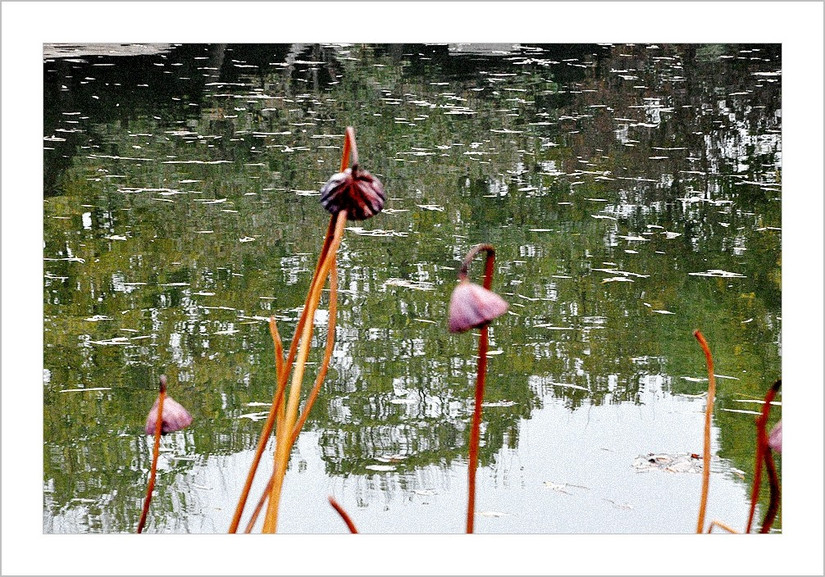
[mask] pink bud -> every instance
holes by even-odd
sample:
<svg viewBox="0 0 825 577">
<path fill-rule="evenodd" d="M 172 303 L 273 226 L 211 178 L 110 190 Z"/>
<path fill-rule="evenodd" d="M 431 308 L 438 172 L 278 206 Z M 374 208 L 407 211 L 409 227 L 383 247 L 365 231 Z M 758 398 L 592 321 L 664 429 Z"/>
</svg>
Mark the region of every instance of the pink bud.
<svg viewBox="0 0 825 577">
<path fill-rule="evenodd" d="M 773 450 L 780 453 L 782 452 L 782 423 L 780 419 L 772 429 L 769 434 L 768 441 L 768 446 Z"/>
<path fill-rule="evenodd" d="M 163 434 L 180 430 L 191 424 L 193 418 L 185 408 L 173 399 L 167 395 L 164 400 L 161 431 Z M 146 426 L 145 431 L 147 435 L 154 435 L 158 414 L 159 397 L 158 396 L 147 417 Z"/>
<path fill-rule="evenodd" d="M 495 293 L 479 285 L 470 282 L 465 279 L 459 282 L 452 294 L 449 307 L 449 332 L 464 332 L 473 328 L 480 328 L 488 324 L 494 319 L 506 312 L 508 308 L 508 303 Z"/>
<path fill-rule="evenodd" d="M 348 168 L 343 172 L 334 174 L 321 189 L 321 203 L 324 208 L 334 215 L 341 211 L 346 208 L 348 220 L 364 220 L 373 216 L 383 209 L 386 196 L 381 182 L 368 172 L 360 169 L 358 164 L 354 164 L 352 168 Z"/>
</svg>

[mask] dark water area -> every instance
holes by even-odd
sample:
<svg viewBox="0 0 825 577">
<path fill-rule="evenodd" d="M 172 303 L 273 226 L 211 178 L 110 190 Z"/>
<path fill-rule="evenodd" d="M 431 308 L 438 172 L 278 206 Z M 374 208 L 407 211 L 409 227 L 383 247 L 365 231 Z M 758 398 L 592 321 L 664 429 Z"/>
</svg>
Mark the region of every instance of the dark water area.
<svg viewBox="0 0 825 577">
<path fill-rule="evenodd" d="M 383 181 L 388 197 L 384 212 L 367 221 L 348 223 L 338 260 L 339 294 L 336 345 L 329 374 L 292 455 L 283 498 L 280 530 L 293 533 L 345 532 L 326 497 L 334 494 L 364 533 L 461 533 L 467 489 L 467 451 L 476 367 L 476 336 L 447 333 L 447 306 L 461 258 L 475 243 L 490 242 L 497 249 L 494 288 L 511 306 L 492 326 L 477 496 L 478 533 L 683 533 L 695 530 L 701 474 L 652 470 L 636 461 L 640 456 L 701 454 L 708 371 L 692 330 L 701 329 L 713 349 L 718 385 L 714 415 L 709 517 L 741 529 L 747 516 L 755 447 L 754 419 L 766 390 L 781 376 L 782 58 L 780 45 L 190 45 L 47 47 L 44 56 L 43 242 L 44 392 L 43 531 L 50 533 L 135 532 L 151 460 L 151 440 L 142 430 L 161 372 L 169 375 L 169 393 L 195 417 L 191 428 L 163 437 L 158 483 L 147 532 L 225 533 L 273 394 L 275 371 L 268 320 L 274 314 L 284 340 L 291 340 L 330 217 L 319 205 L 319 188 L 339 167 L 345 128 L 355 127 L 361 164 Z M 321 361 L 328 310 L 317 313 L 310 368 Z M 781 417 L 781 393 L 769 424 Z"/>
</svg>

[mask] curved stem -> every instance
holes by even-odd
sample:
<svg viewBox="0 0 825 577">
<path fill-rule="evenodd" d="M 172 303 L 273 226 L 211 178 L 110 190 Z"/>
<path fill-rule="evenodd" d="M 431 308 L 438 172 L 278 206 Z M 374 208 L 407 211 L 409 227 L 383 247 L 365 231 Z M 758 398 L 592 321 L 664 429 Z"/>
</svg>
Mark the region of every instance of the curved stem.
<svg viewBox="0 0 825 577">
<path fill-rule="evenodd" d="M 770 493 L 770 498 L 768 508 L 759 533 L 767 533 L 769 532 L 778 511 L 781 491 L 778 480 L 778 476 L 776 470 L 776 466 L 773 459 L 773 451 L 768 447 L 765 453 L 765 466 L 768 474 Z"/>
<path fill-rule="evenodd" d="M 313 388 L 307 400 L 300 416 L 293 430 L 290 445 L 294 444 L 320 391 L 321 386 L 327 372 L 334 346 L 335 322 L 337 314 L 337 266 L 335 262 L 330 270 L 330 293 L 329 320 L 325 355 Z M 258 502 L 250 518 L 245 532 L 250 533 L 255 522 L 272 489 L 274 478 L 274 470 L 265 489 Z"/>
<path fill-rule="evenodd" d="M 340 244 L 347 218 L 347 210 L 341 210 L 335 217 L 335 227 L 333 237 L 326 258 L 321 265 L 319 273 L 319 282 L 315 283 L 309 295 L 308 305 L 305 309 L 306 319 L 300 339 L 300 345 L 293 372 L 283 429 L 284 433 L 283 437 L 279 434 L 276 439 L 275 478 L 270 494 L 266 515 L 264 521 L 264 532 L 275 532 L 277 525 L 278 508 L 281 489 L 289 458 L 291 447 L 287 435 L 291 433 L 295 423 L 305 365 L 309 350 L 313 326 L 312 322 L 319 303 L 321 290 L 330 271 L 335 255 Z"/>
<path fill-rule="evenodd" d="M 248 472 L 246 480 L 228 531 L 231 534 L 236 532 L 262 455 L 274 427 L 277 413 L 282 405 L 288 375 L 297 351 L 299 338 L 307 321 L 309 300 L 316 285 L 319 281 L 320 271 L 328 255 L 335 227 L 335 217 L 331 217 L 318 261 L 310 285 L 301 315 L 299 319 L 286 361 L 282 365 L 282 372 L 275 377 L 277 381 L 273 401 L 267 419 L 261 432 L 253 461 Z M 278 357 L 276 354 L 276 368 Z M 272 332 L 272 324 L 269 328 Z"/>
<path fill-rule="evenodd" d="M 781 385 L 781 379 L 775 382 L 766 394 L 760 415 L 756 420 L 756 439 L 757 443 L 756 448 L 756 457 L 754 473 L 754 479 L 751 494 L 751 501 L 745 533 L 750 533 L 752 528 L 753 520 L 760 490 L 763 462 L 767 465 L 767 461 L 769 448 L 767 444 L 768 440 L 766 431 L 768 419 L 771 407 L 771 403 L 774 399 Z"/>
<path fill-rule="evenodd" d="M 463 260 L 460 267 L 458 275 L 459 280 L 464 280 L 468 275 L 468 268 L 470 263 L 478 253 L 485 251 L 487 254 L 487 258 L 485 271 L 484 288 L 490 290 L 492 281 L 492 266 L 495 256 L 495 248 L 490 244 L 483 243 L 473 246 Z"/>
<path fill-rule="evenodd" d="M 702 477 L 702 487 L 700 505 L 697 526 L 697 533 L 703 533 L 704 522 L 707 504 L 709 484 L 711 448 L 711 428 L 713 408 L 716 388 L 713 361 L 708 344 L 701 332 L 698 329 L 694 331 L 694 336 L 698 341 L 705 355 L 709 377 L 708 396 L 705 416 L 704 431 L 703 466 Z"/>
<path fill-rule="evenodd" d="M 141 534 L 145 525 L 155 483 L 160 441 L 162 430 L 163 407 L 166 395 L 166 380 L 162 376 L 161 380 L 160 389 L 158 400 L 158 411 L 154 437 L 153 455 L 146 497 L 144 503 L 142 512 L 137 529 L 137 533 Z"/>
<path fill-rule="evenodd" d="M 476 475 L 478 462 L 478 454 L 480 439 L 480 428 L 482 413 L 482 407 L 486 377 L 488 342 L 488 326 L 484 325 L 480 330 L 477 376 L 476 382 L 474 411 L 469 444 L 468 483 L 468 503 L 466 523 L 466 533 L 473 533 L 474 529 L 475 494 Z M 473 247 L 468 253 L 462 263 L 458 277 L 463 281 L 467 276 L 469 264 L 475 256 L 482 251 L 486 252 L 485 271 L 483 286 L 487 291 L 491 289 L 494 269 L 495 249 L 491 244 L 480 244 Z"/>
<path fill-rule="evenodd" d="M 331 496 L 329 496 L 328 499 L 333 508 L 336 510 L 346 524 L 352 534 L 357 534 L 358 532 L 353 522 L 349 516 L 340 504 Z"/>
</svg>

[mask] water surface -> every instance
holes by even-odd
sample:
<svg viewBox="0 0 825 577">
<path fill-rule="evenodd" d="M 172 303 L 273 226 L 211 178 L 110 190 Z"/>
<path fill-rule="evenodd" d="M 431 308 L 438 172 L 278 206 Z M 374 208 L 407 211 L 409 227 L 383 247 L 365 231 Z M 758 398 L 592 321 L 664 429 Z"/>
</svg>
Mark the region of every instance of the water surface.
<svg viewBox="0 0 825 577">
<path fill-rule="evenodd" d="M 345 126 L 355 126 L 361 163 L 385 183 L 387 210 L 369 221 L 349 223 L 339 255 L 340 288 L 336 349 L 327 381 L 293 453 L 284 493 L 280 529 L 288 533 L 346 531 L 325 498 L 334 494 L 364 533 L 462 532 L 466 504 L 467 442 L 473 405 L 476 336 L 446 332 L 446 310 L 460 260 L 474 243 L 491 242 L 498 248 L 494 288 L 511 303 L 510 312 L 493 324 L 477 496 L 477 532 L 555 533 L 690 532 L 695 529 L 701 475 L 637 469 L 634 460 L 650 453 L 701 454 L 707 373 L 692 331 L 699 327 L 712 345 L 718 377 L 709 516 L 743 528 L 753 470 L 754 412 L 781 368 L 781 60 L 779 46 L 701 45 L 164 45 L 119 52 L 48 47 L 44 59 L 44 532 L 133 532 L 139 517 L 152 450 L 142 428 L 161 372 L 170 376 L 170 394 L 194 414 L 193 427 L 163 438 L 159 480 L 147 531 L 225 533 L 272 395 L 274 364 L 267 320 L 274 313 L 284 339 L 291 339 L 328 222 L 317 190 L 339 166 Z M 325 339 L 324 310 L 316 320 L 314 364 Z"/>
</svg>

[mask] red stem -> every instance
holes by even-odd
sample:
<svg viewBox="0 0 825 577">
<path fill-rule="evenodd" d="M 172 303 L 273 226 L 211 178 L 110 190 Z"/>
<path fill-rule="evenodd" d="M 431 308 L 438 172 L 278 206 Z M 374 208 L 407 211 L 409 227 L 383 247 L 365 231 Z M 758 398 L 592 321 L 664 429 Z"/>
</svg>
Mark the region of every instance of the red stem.
<svg viewBox="0 0 825 577">
<path fill-rule="evenodd" d="M 353 522 L 349 516 L 340 504 L 331 496 L 329 496 L 328 499 L 333 508 L 336 510 L 346 524 L 352 534 L 357 534 L 358 532 Z"/>
<path fill-rule="evenodd" d="M 768 440 L 766 430 L 767 423 L 771 407 L 771 403 L 774 399 L 781 384 L 781 379 L 775 382 L 766 394 L 760 415 L 756 418 L 756 426 L 757 432 L 756 437 L 757 443 L 753 485 L 751 495 L 751 503 L 745 532 L 750 533 L 752 528 L 755 511 L 761 485 L 762 467 L 763 461 L 767 466 L 769 449 L 767 444 Z M 771 487 L 772 491 L 772 499 L 773 497 L 773 487 Z"/>
<path fill-rule="evenodd" d="M 480 330 L 477 376 L 475 392 L 475 403 L 469 444 L 468 483 L 468 503 L 466 523 L 466 533 L 474 533 L 475 490 L 480 438 L 480 429 L 482 414 L 482 407 L 486 377 L 488 344 L 488 326 L 484 325 Z M 491 290 L 494 267 L 495 251 L 494 246 L 487 244 L 479 244 L 471 249 L 462 263 L 459 275 L 460 280 L 466 278 L 469 264 L 475 255 L 482 251 L 486 251 L 485 273 L 483 285 L 486 290 Z"/>
<path fill-rule="evenodd" d="M 767 448 L 765 455 L 765 466 L 768 474 L 770 493 L 770 498 L 768 508 L 759 533 L 767 533 L 769 532 L 778 511 L 781 491 L 778 480 L 775 463 L 773 459 L 773 454 L 770 448 Z"/>
<path fill-rule="evenodd" d="M 162 430 L 162 415 L 164 402 L 166 395 L 166 378 L 161 376 L 157 419 L 155 427 L 154 439 L 153 456 L 150 473 L 150 477 L 147 489 L 147 494 L 145 499 L 141 516 L 137 529 L 137 534 L 141 534 L 145 525 L 155 483 L 160 441 Z"/>
</svg>

